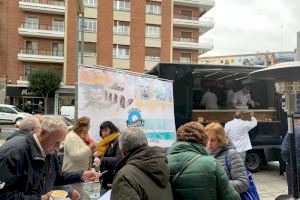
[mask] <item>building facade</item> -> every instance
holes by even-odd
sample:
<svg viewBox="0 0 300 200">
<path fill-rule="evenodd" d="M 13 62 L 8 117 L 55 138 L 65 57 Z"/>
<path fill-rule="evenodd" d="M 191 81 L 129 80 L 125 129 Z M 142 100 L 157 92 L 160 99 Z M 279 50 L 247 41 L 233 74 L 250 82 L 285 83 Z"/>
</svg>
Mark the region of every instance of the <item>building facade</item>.
<svg viewBox="0 0 300 200">
<path fill-rule="evenodd" d="M 219 56 L 199 57 L 199 63 L 204 64 L 215 64 L 234 65 L 255 66 L 268 66 L 279 63 L 284 62 L 295 61 L 296 51 L 283 51 L 281 52 L 270 52 L 251 54 L 228 55 Z"/>
<path fill-rule="evenodd" d="M 77 50 L 81 43 L 81 27 L 84 31 L 83 42 L 84 49 L 83 64 L 92 65 L 96 64 L 138 72 L 144 72 L 150 69 L 159 62 L 174 62 L 197 63 L 199 55 L 213 49 L 213 44 L 211 40 L 199 39 L 206 32 L 213 28 L 214 24 L 212 19 L 203 17 L 214 5 L 214 0 L 100 0 L 83 0 L 84 6 L 84 25 L 78 17 L 76 10 L 78 2 L 74 0 L 9 0 L 0 2 L 0 74 L 1 80 L 6 80 L 6 88 L 2 90 L 6 93 L 6 103 L 23 106 L 27 103 L 38 104 L 43 104 L 43 99 L 31 93 L 28 89 L 27 78 L 31 71 L 38 68 L 53 68 L 62 76 L 61 88 L 50 99 L 50 112 L 58 113 L 61 105 L 71 105 L 74 101 L 75 68 L 77 64 Z M 4 94 L 0 92 L 0 96 Z"/>
</svg>

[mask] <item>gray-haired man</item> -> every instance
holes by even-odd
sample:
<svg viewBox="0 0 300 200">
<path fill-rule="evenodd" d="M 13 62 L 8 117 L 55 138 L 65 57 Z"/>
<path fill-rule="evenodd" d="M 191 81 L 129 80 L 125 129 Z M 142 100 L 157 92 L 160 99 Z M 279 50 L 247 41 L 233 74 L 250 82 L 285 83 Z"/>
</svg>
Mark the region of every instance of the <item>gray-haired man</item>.
<svg viewBox="0 0 300 200">
<path fill-rule="evenodd" d="M 6 140 L 10 140 L 12 138 L 16 136 L 29 134 L 33 134 L 39 131 L 41 127 L 41 124 L 39 120 L 34 116 L 27 116 L 21 120 L 19 125 L 18 126 L 19 129 L 14 132 L 8 137 L 7 136 Z"/>
<path fill-rule="evenodd" d="M 0 179 L 1 184 L 0 191 L 0 199 L 13 199 L 17 200 L 21 199 L 42 200 L 48 200 L 55 185 L 63 185 L 83 181 L 92 181 L 99 178 L 100 174 L 90 171 L 82 172 L 63 173 L 56 154 L 62 141 L 63 141 L 67 133 L 67 127 L 64 121 L 59 117 L 53 117 L 45 120 L 41 125 L 41 129 L 36 133 L 13 138 L 4 143 L 0 148 L 0 170 L 1 168 Z M 72 199 L 79 194 L 73 190 Z"/>
<path fill-rule="evenodd" d="M 129 199 L 132 200 L 146 199 L 153 200 L 160 199 L 169 200 L 173 199 L 171 187 L 169 181 L 169 171 L 165 154 L 163 149 L 159 147 L 152 147 L 148 146 L 148 141 L 144 133 L 140 129 L 134 128 L 130 128 L 119 136 L 119 142 L 120 148 L 124 157 L 116 168 L 117 173 L 113 181 L 111 197 L 111 200 Z"/>
</svg>

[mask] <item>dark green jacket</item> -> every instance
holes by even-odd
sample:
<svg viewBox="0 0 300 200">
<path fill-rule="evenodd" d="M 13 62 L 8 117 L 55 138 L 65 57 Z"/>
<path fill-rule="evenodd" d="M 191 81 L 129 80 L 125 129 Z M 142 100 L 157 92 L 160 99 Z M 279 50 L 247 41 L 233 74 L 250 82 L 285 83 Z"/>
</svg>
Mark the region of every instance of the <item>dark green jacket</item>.
<svg viewBox="0 0 300 200">
<path fill-rule="evenodd" d="M 240 198 L 239 194 L 235 191 L 229 183 L 228 177 L 223 168 L 212 156 L 208 156 L 208 154 L 204 147 L 200 144 L 178 141 L 173 144 L 170 151 L 170 155 L 168 157 L 168 163 L 170 170 L 170 181 L 176 175 L 187 162 L 197 154 L 203 155 L 195 161 L 189 166 L 185 169 L 174 183 L 171 182 L 172 187 L 173 191 L 173 195 L 174 199 L 183 200 L 239 200 Z"/>
</svg>

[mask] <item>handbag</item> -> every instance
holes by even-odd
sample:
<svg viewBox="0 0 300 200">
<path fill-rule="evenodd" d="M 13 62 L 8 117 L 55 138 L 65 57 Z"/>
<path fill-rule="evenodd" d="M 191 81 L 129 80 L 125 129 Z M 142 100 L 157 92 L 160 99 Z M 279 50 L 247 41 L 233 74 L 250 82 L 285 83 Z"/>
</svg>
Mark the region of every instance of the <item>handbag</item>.
<svg viewBox="0 0 300 200">
<path fill-rule="evenodd" d="M 181 169 L 173 178 L 171 182 L 171 184 L 175 183 L 181 173 L 190 165 L 200 157 L 203 155 L 200 154 L 196 154 L 198 155 L 193 156 Z"/>
<path fill-rule="evenodd" d="M 249 189 L 246 191 L 240 194 L 241 200 L 260 200 L 255 184 L 252 176 L 250 172 L 246 169 L 247 175 L 249 182 Z M 231 180 L 231 164 L 229 159 L 228 158 L 227 152 L 226 150 L 225 157 L 225 164 L 227 169 L 229 173 L 228 175 Z"/>
</svg>

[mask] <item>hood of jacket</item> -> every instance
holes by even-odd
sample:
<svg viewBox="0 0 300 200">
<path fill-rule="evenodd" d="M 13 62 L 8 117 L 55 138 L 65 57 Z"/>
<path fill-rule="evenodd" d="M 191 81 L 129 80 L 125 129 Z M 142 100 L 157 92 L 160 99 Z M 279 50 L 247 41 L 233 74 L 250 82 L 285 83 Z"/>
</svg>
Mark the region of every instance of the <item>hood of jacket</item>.
<svg viewBox="0 0 300 200">
<path fill-rule="evenodd" d="M 208 155 L 208 153 L 204 146 L 198 143 L 195 143 L 183 141 L 178 141 L 174 143 L 173 144 L 171 148 L 170 153 L 171 155 L 176 154 L 184 152 L 192 152 L 203 155 Z"/>
<path fill-rule="evenodd" d="M 168 185 L 169 181 L 169 169 L 167 165 L 167 161 L 166 157 L 165 150 L 159 147 L 153 146 L 155 147 L 145 146 L 143 147 L 131 150 L 125 157 L 121 160 L 116 169 L 116 171 L 120 170 L 125 164 L 129 164 L 133 165 L 138 168 L 150 177 L 157 185 L 161 187 L 165 187 Z"/>
</svg>

